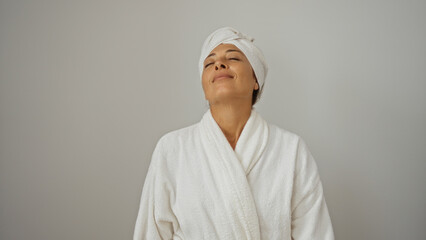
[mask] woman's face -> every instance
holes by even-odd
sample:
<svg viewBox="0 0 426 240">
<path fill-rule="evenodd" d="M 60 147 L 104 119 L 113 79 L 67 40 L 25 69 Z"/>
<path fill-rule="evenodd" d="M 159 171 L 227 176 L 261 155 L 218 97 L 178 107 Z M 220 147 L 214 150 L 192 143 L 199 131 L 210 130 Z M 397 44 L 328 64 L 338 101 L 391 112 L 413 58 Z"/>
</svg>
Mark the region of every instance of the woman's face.
<svg viewBox="0 0 426 240">
<path fill-rule="evenodd" d="M 253 91 L 258 89 L 259 87 L 256 81 L 255 75 L 249 62 L 245 55 L 235 46 L 232 44 L 220 44 L 210 52 L 203 65 L 204 69 L 202 75 L 202 84 L 206 100 L 208 100 L 211 105 L 216 103 L 246 100 L 251 104 Z"/>
</svg>

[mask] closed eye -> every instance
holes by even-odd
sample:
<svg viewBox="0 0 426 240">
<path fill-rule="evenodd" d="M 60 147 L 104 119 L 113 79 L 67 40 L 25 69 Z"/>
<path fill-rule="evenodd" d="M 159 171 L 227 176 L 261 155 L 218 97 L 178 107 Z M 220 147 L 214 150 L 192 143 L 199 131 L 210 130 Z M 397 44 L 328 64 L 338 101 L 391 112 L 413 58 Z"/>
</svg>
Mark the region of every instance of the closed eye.
<svg viewBox="0 0 426 240">
<path fill-rule="evenodd" d="M 235 58 L 228 58 L 231 60 L 235 60 L 239 61 L 241 59 Z"/>
<path fill-rule="evenodd" d="M 206 68 L 212 64 L 214 63 L 209 63 L 205 65 L 205 69 Z"/>
</svg>

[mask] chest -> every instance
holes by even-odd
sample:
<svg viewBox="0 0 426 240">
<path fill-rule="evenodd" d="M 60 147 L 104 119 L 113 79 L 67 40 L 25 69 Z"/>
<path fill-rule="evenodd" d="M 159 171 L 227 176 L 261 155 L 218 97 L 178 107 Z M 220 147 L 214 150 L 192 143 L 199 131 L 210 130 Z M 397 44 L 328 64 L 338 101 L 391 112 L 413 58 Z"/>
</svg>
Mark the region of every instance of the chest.
<svg viewBox="0 0 426 240">
<path fill-rule="evenodd" d="M 222 191 L 227 187 L 227 182 L 221 181 L 228 173 L 224 171 L 219 163 L 220 159 L 212 159 L 201 151 L 189 153 L 181 152 L 175 181 L 176 185 L 176 196 L 173 209 L 185 233 L 197 237 L 201 237 L 196 234 L 203 234 L 205 238 L 221 238 L 221 236 L 214 236 L 220 228 L 221 234 L 233 234 L 228 226 L 232 225 L 230 213 L 226 210 L 229 198 L 229 191 Z M 282 155 L 272 154 L 264 154 L 252 169 L 245 179 L 250 187 L 250 195 L 254 200 L 262 236 L 266 239 L 274 239 L 272 235 L 286 236 L 291 226 L 291 202 L 293 182 L 293 174 L 292 159 Z"/>
</svg>

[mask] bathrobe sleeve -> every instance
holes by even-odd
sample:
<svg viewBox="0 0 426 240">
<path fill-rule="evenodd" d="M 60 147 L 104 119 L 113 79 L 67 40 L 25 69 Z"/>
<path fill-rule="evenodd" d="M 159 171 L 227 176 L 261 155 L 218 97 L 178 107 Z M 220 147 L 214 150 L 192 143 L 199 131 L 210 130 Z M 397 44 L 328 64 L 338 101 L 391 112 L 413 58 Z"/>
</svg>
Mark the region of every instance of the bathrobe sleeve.
<svg viewBox="0 0 426 240">
<path fill-rule="evenodd" d="M 177 219 L 171 208 L 171 201 L 174 193 L 167 175 L 164 165 L 165 163 L 160 139 L 154 151 L 152 158 L 145 180 L 142 192 L 139 209 L 134 232 L 133 240 L 143 240 L 147 239 L 151 240 L 164 239 L 180 239 L 180 237 L 174 234 L 178 225 Z"/>
<path fill-rule="evenodd" d="M 323 187 L 319 175 L 317 166 L 314 159 L 309 151 L 305 142 L 300 137 L 299 141 L 296 160 L 292 201 L 292 239 L 297 240 L 333 240 L 334 236 L 333 229 L 323 193 Z"/>
</svg>

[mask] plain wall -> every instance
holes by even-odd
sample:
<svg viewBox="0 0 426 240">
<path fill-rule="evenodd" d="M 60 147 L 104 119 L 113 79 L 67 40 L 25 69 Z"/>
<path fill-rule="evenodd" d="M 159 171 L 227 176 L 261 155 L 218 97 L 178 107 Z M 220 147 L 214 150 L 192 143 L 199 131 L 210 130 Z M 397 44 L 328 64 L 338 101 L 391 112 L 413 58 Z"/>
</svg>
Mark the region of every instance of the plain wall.
<svg viewBox="0 0 426 240">
<path fill-rule="evenodd" d="M 262 98 L 255 108 L 267 121 L 300 135 L 307 143 L 317 162 L 337 240 L 398 239 L 426 240 L 426 1 L 397 0 L 343 1 L 332 0 L 316 1 L 61 1 L 0 0 L 0 240 L 131 239 L 144 180 L 156 142 L 164 133 L 199 122 L 207 108 L 197 67 L 201 44 L 208 35 L 218 27 L 231 26 L 255 38 L 255 42 L 263 51 L 270 68 Z"/>
</svg>

